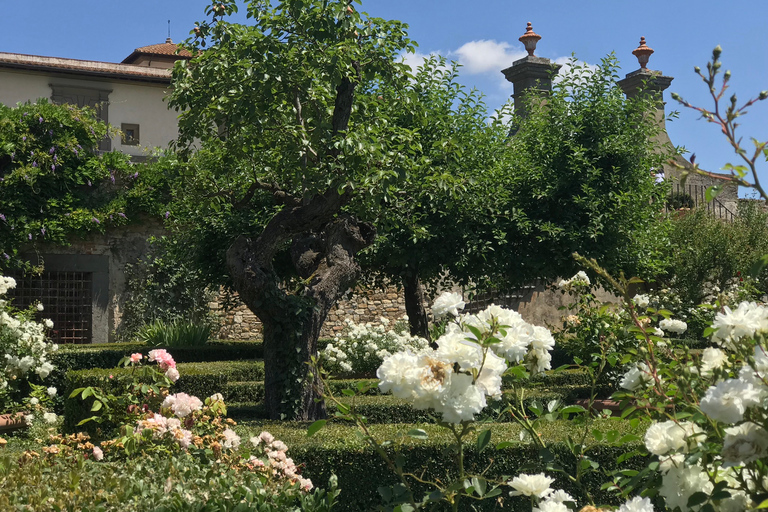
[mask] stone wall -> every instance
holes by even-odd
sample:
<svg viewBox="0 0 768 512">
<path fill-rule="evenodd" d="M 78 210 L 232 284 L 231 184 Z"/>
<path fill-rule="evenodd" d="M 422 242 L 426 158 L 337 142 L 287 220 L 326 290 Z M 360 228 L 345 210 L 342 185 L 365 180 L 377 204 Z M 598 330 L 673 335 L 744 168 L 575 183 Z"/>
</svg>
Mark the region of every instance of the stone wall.
<svg viewBox="0 0 768 512">
<path fill-rule="evenodd" d="M 384 290 L 378 289 L 358 289 L 355 293 L 350 292 L 332 309 L 328 316 L 321 332 L 321 337 L 332 337 L 343 329 L 344 321 L 350 319 L 358 323 L 370 322 L 375 323 L 382 317 L 395 321 L 405 316 L 405 306 L 402 291 L 393 286 Z M 236 295 L 231 298 L 221 293 L 217 301 L 211 303 L 211 308 L 221 318 L 221 328 L 217 335 L 222 339 L 259 339 L 261 335 L 261 324 L 257 317 L 243 304 L 238 301 Z"/>
<path fill-rule="evenodd" d="M 345 319 L 350 319 L 357 323 L 378 323 L 382 316 L 394 322 L 406 315 L 403 292 L 394 286 L 387 289 L 359 289 L 343 298 L 329 314 L 321 332 L 321 337 L 332 337 L 343 328 Z M 539 282 L 510 293 L 500 294 L 488 294 L 467 305 L 467 310 L 478 311 L 493 303 L 518 311 L 526 321 L 537 325 L 559 328 L 566 313 L 558 309 L 573 302 L 570 296 L 552 288 L 548 283 Z M 225 306 L 228 299 L 222 295 L 217 302 L 211 303 L 212 309 L 219 314 L 222 321 L 218 336 L 223 339 L 259 339 L 261 335 L 261 325 L 257 317 L 244 305 L 235 301 L 235 305 L 229 309 Z M 598 300 L 605 302 L 614 302 L 618 300 L 616 296 L 602 289 L 598 289 L 595 293 Z M 461 289 L 451 290 L 462 293 Z"/>
</svg>

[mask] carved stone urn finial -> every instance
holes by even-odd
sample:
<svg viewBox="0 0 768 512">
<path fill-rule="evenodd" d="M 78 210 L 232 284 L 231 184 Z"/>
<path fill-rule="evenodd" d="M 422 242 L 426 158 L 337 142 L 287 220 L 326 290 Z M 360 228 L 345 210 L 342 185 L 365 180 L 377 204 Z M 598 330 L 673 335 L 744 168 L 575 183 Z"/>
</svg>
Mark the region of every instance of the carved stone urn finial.
<svg viewBox="0 0 768 512">
<path fill-rule="evenodd" d="M 641 67 L 641 69 L 647 69 L 647 64 L 649 60 L 650 56 L 655 51 L 646 45 L 645 37 L 641 37 L 639 47 L 632 51 L 632 54 L 636 56 Z"/>
<path fill-rule="evenodd" d="M 523 43 L 527 51 L 529 56 L 534 56 L 534 51 L 536 48 L 537 43 L 542 37 L 534 32 L 533 31 L 531 22 L 528 22 L 525 34 L 519 38 L 519 41 Z"/>
</svg>

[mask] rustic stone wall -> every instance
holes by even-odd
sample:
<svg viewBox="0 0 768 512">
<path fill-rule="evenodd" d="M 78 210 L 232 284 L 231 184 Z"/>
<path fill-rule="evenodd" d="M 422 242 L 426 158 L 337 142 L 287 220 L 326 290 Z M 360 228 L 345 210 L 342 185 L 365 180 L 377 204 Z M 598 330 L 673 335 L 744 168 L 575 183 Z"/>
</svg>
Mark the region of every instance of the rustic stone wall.
<svg viewBox="0 0 768 512">
<path fill-rule="evenodd" d="M 47 245 L 39 246 L 34 253 L 30 253 L 29 258 L 34 264 L 45 263 L 46 256 L 55 257 L 62 262 L 62 256 L 70 256 L 72 268 L 63 268 L 61 262 L 56 270 L 73 270 L 81 263 L 77 260 L 90 256 L 100 256 L 108 259 L 107 280 L 105 288 L 106 297 L 100 296 L 101 290 L 94 290 L 93 326 L 92 343 L 115 342 L 115 333 L 120 324 L 125 303 L 126 277 L 125 270 L 126 264 L 132 264 L 147 251 L 148 245 L 147 239 L 151 236 L 161 236 L 165 233 L 160 223 L 148 220 L 139 223 L 108 230 L 105 234 L 98 233 L 79 239 L 72 239 L 69 246 Z"/>
<path fill-rule="evenodd" d="M 385 317 L 393 322 L 405 316 L 405 306 L 402 291 L 393 286 L 386 289 L 358 289 L 354 293 L 350 292 L 331 310 L 321 332 L 321 337 L 331 337 L 343 329 L 344 321 L 350 319 L 358 323 L 378 322 L 381 317 Z M 217 301 L 211 303 L 211 309 L 221 317 L 221 327 L 217 335 L 222 339 L 259 339 L 261 335 L 261 324 L 257 317 L 243 304 L 234 297 L 234 307 L 226 305 L 229 299 L 222 294 Z"/>
<path fill-rule="evenodd" d="M 323 327 L 320 337 L 332 337 L 343 329 L 344 321 L 349 318 L 357 323 L 378 323 L 381 317 L 385 317 L 391 321 L 396 321 L 405 316 L 405 304 L 402 291 L 393 286 L 386 289 L 359 289 L 343 298 L 330 313 Z M 510 293 L 483 296 L 467 306 L 467 310 L 478 311 L 493 303 L 516 310 L 522 315 L 525 320 L 536 325 L 558 328 L 562 325 L 562 318 L 569 313 L 558 309 L 573 302 L 572 297 L 550 287 L 548 283 L 539 282 Z M 225 306 L 226 300 L 223 296 L 211 305 L 212 309 L 219 314 L 222 323 L 218 336 L 222 339 L 259 339 L 261 335 L 261 325 L 257 317 L 240 302 L 228 310 Z M 614 302 L 618 300 L 616 296 L 602 289 L 594 291 L 598 300 L 606 302 Z M 451 291 L 461 292 L 460 288 Z"/>
</svg>

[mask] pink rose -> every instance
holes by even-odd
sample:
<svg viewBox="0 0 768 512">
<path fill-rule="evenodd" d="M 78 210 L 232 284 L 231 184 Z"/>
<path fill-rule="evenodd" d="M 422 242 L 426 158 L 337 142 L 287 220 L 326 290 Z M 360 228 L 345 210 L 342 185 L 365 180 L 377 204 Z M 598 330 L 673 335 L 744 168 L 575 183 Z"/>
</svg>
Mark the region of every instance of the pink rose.
<svg viewBox="0 0 768 512">
<path fill-rule="evenodd" d="M 130 359 L 131 363 L 138 363 L 143 357 L 144 356 L 140 353 L 134 353 L 130 355 Z"/>
</svg>

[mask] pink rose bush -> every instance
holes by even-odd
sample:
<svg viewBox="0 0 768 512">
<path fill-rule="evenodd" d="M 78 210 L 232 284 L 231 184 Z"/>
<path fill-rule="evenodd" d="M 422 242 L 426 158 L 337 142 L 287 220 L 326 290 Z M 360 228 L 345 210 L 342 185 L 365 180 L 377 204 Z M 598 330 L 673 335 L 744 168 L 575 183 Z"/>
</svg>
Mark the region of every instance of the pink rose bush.
<svg viewBox="0 0 768 512">
<path fill-rule="evenodd" d="M 314 486 L 310 479 L 303 478 L 293 460 L 286 455 L 288 448 L 282 441 L 276 439 L 268 432 L 264 431 L 258 436 L 251 437 L 250 441 L 253 447 L 258 451 L 260 455 L 251 455 L 245 464 L 249 469 L 267 474 L 275 479 L 297 484 L 302 491 L 308 492 L 312 490 Z"/>
</svg>

